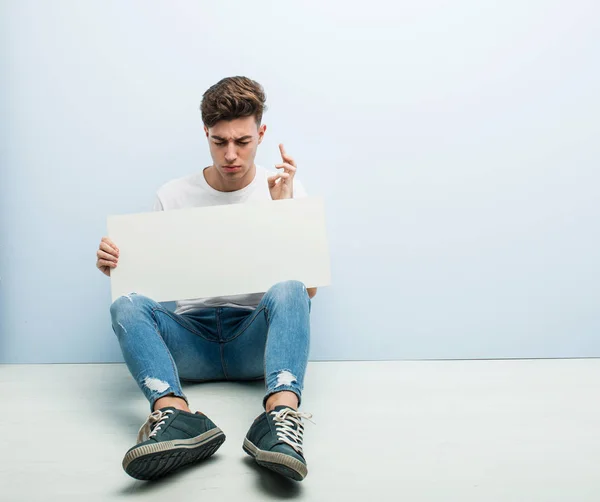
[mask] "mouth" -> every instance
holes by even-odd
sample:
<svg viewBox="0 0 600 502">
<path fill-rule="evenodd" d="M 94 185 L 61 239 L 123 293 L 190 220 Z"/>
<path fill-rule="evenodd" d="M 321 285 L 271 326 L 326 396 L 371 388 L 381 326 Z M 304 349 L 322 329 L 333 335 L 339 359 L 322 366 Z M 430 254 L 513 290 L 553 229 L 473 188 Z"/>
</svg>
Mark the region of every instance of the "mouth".
<svg viewBox="0 0 600 502">
<path fill-rule="evenodd" d="M 241 170 L 241 166 L 237 165 L 234 165 L 230 166 L 223 166 L 223 170 L 226 172 L 235 172 Z"/>
</svg>

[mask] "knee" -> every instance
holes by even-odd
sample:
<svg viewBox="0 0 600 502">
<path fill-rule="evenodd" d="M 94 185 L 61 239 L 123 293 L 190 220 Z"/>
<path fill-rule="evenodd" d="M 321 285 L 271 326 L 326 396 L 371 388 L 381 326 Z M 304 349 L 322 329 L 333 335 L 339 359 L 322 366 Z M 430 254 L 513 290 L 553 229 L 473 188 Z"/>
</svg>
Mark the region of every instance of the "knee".
<svg viewBox="0 0 600 502">
<path fill-rule="evenodd" d="M 114 323 L 117 323 L 125 319 L 128 319 L 139 314 L 139 313 L 144 311 L 144 307 L 152 301 L 146 297 L 133 293 L 128 295 L 123 295 L 113 302 L 110 308 L 110 312 Z"/>
<path fill-rule="evenodd" d="M 308 293 L 306 287 L 302 282 L 294 280 L 286 281 L 275 284 L 267 293 L 267 294 L 276 301 L 281 302 L 289 301 L 308 300 Z"/>
</svg>

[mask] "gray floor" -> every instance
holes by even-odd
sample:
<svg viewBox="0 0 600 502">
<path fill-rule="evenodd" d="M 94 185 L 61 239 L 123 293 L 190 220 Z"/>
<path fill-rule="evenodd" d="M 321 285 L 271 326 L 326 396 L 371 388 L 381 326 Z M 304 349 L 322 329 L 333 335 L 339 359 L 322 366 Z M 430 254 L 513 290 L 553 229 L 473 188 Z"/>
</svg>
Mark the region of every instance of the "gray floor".
<svg viewBox="0 0 600 502">
<path fill-rule="evenodd" d="M 406 501 L 598 502 L 600 495 L 600 360 L 310 363 L 306 384 L 304 410 L 313 412 L 315 425 L 307 423 L 305 442 L 310 475 L 299 485 L 257 468 L 242 452 L 241 445 L 245 432 L 260 410 L 261 384 L 206 384 L 186 387 L 192 406 L 209 414 L 229 437 L 216 456 L 202 464 L 152 483 L 132 480 L 121 469 L 120 462 L 149 411 L 146 403 L 123 365 L 56 365 L 0 366 L 0 398 L 3 404 L 0 419 L 0 501 L 169 500 L 254 501 L 292 499 L 315 501 L 393 500 Z"/>
</svg>

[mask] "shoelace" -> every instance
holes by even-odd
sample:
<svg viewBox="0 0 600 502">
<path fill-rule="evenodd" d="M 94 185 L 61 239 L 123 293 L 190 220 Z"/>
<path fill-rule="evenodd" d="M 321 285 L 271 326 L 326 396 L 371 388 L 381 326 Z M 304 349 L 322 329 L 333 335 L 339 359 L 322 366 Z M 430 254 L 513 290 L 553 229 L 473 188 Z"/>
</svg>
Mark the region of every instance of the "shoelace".
<svg viewBox="0 0 600 502">
<path fill-rule="evenodd" d="M 165 423 L 169 415 L 175 412 L 172 410 L 167 410 L 163 411 L 157 410 L 150 414 L 146 422 L 143 424 L 138 433 L 137 439 L 137 443 L 140 443 L 150 438 L 155 436 L 157 432 L 161 429 L 161 425 Z"/>
<path fill-rule="evenodd" d="M 302 447 L 304 427 L 302 421 L 303 417 L 311 422 L 312 414 L 300 412 L 294 410 L 290 408 L 286 408 L 277 412 L 275 411 L 271 412 L 274 418 L 278 439 L 292 447 L 297 452 L 303 454 L 303 445 Z"/>
</svg>

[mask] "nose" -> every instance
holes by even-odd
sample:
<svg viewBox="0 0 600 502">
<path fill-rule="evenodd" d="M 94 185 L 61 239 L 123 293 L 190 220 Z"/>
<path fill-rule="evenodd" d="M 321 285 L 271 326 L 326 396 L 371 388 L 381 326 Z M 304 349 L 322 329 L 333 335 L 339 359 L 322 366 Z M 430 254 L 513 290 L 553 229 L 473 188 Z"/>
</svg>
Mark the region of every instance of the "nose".
<svg viewBox="0 0 600 502">
<path fill-rule="evenodd" d="M 233 143 L 229 143 L 225 154 L 225 158 L 226 162 L 231 163 L 237 158 L 237 155 L 235 146 Z"/>
</svg>

